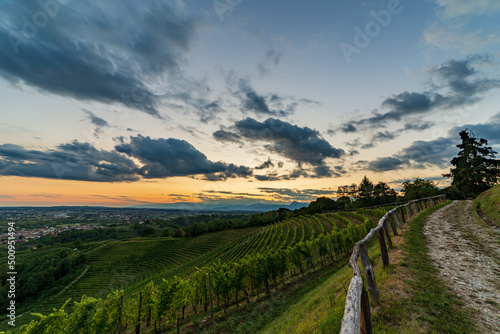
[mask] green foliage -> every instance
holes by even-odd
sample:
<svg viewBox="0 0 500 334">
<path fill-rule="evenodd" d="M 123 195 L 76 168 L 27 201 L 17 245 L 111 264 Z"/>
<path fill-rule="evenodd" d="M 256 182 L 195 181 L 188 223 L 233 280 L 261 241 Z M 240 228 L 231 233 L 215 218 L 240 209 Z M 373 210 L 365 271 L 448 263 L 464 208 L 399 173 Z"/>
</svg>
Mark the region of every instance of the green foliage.
<svg viewBox="0 0 500 334">
<path fill-rule="evenodd" d="M 143 237 L 152 237 L 156 236 L 156 229 L 150 226 L 148 226 L 142 230 L 141 235 Z"/>
<path fill-rule="evenodd" d="M 500 185 L 496 185 L 496 186 L 484 192 L 475 199 L 475 203 L 479 206 L 480 210 L 498 226 L 500 226 Z"/>
<path fill-rule="evenodd" d="M 172 236 L 172 237 L 177 238 L 184 237 L 185 235 L 185 233 L 183 229 L 181 228 L 183 227 L 179 227 L 174 233 Z"/>
<path fill-rule="evenodd" d="M 461 191 L 454 185 L 450 185 L 452 186 L 445 187 L 442 191 L 446 196 L 447 199 L 456 200 L 461 200 L 466 199 L 466 195 Z"/>
<path fill-rule="evenodd" d="M 468 196 L 476 196 L 496 184 L 500 176 L 500 160 L 495 159 L 496 152 L 491 149 L 493 148 L 486 146 L 488 141 L 482 138 L 477 138 L 470 130 L 466 129 L 459 132 L 462 142 L 456 146 L 460 149 L 457 157 L 452 158 L 451 163 L 454 167 L 450 169 L 450 173 L 443 176 L 452 177 L 452 184 Z"/>
<path fill-rule="evenodd" d="M 404 199 L 405 201 L 409 201 L 413 200 L 427 197 L 431 197 L 439 195 L 440 191 L 435 185 L 433 181 L 422 179 L 417 177 L 414 181 L 407 181 L 403 182 L 402 187 L 403 185 Z"/>
</svg>

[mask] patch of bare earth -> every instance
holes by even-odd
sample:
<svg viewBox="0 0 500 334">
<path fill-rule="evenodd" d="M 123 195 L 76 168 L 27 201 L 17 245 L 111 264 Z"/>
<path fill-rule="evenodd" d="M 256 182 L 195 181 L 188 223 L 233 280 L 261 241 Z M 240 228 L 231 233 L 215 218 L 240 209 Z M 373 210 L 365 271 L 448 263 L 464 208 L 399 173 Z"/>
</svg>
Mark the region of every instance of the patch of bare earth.
<svg viewBox="0 0 500 334">
<path fill-rule="evenodd" d="M 456 201 L 451 204 L 433 213 L 428 219 L 424 228 L 424 232 L 428 240 L 429 255 L 444 280 L 465 303 L 466 307 L 470 309 L 482 333 L 500 333 L 500 242 L 499 234 L 488 227 L 478 219 L 474 212 L 472 201 Z"/>
</svg>

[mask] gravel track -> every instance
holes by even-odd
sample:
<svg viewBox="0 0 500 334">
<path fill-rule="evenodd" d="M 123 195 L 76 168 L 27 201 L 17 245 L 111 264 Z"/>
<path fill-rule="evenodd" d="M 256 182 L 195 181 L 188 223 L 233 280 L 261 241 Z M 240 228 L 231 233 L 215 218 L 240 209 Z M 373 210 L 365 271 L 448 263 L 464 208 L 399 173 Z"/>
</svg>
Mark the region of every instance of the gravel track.
<svg viewBox="0 0 500 334">
<path fill-rule="evenodd" d="M 453 203 L 433 213 L 427 220 L 424 231 L 428 241 L 429 255 L 444 280 L 466 304 L 482 333 L 500 333 L 500 234 L 489 227 L 477 217 L 474 211 L 473 201 L 454 201 Z"/>
</svg>

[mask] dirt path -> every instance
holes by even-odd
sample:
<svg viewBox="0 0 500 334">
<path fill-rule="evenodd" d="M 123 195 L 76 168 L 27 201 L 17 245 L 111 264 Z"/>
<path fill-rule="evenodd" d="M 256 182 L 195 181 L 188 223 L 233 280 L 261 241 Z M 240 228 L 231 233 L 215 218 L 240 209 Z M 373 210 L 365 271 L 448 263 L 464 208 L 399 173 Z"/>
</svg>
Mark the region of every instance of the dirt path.
<svg viewBox="0 0 500 334">
<path fill-rule="evenodd" d="M 473 317 L 477 320 L 478 328 L 484 333 L 500 333 L 500 234 L 487 226 L 475 214 L 472 201 L 456 201 L 451 204 L 435 212 L 427 220 L 424 232 L 428 239 L 429 255 L 445 281 L 465 303 L 467 307 L 471 309 Z"/>
</svg>

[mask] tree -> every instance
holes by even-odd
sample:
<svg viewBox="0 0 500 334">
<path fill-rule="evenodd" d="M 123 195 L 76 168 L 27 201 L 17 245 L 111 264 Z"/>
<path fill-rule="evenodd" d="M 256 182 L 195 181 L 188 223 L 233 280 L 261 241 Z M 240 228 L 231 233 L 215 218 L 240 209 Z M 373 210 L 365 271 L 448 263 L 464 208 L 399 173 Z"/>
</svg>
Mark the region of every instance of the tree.
<svg viewBox="0 0 500 334">
<path fill-rule="evenodd" d="M 176 238 L 180 237 L 183 237 L 185 234 L 184 230 L 180 227 L 179 227 L 172 236 L 172 237 Z"/>
<path fill-rule="evenodd" d="M 405 181 L 402 185 L 404 194 L 404 200 L 411 200 L 428 197 L 437 196 L 439 193 L 439 189 L 435 186 L 434 182 L 428 180 L 422 179 L 417 177 L 413 182 L 409 181 Z"/>
<path fill-rule="evenodd" d="M 396 191 L 393 189 L 391 189 L 387 183 L 381 181 L 376 185 L 374 186 L 373 191 L 374 196 L 377 204 L 381 204 L 392 203 L 396 201 L 397 195 Z"/>
<path fill-rule="evenodd" d="M 141 235 L 143 237 L 152 237 L 156 236 L 156 229 L 148 226 L 142 230 Z"/>
<path fill-rule="evenodd" d="M 465 194 L 475 196 L 488 189 L 492 186 L 496 184 L 500 176 L 500 160 L 495 159 L 496 152 L 492 150 L 492 148 L 487 146 L 487 140 L 475 136 L 472 131 L 465 129 L 459 133 L 462 142 L 456 146 L 460 149 L 457 156 L 452 159 L 451 163 L 454 167 L 450 169 L 450 173 L 442 175 L 452 179 L 452 184 Z"/>
<path fill-rule="evenodd" d="M 366 206 L 373 205 L 373 197 L 374 187 L 373 182 L 369 180 L 365 175 L 358 187 L 357 202 L 362 206 Z"/>
</svg>

